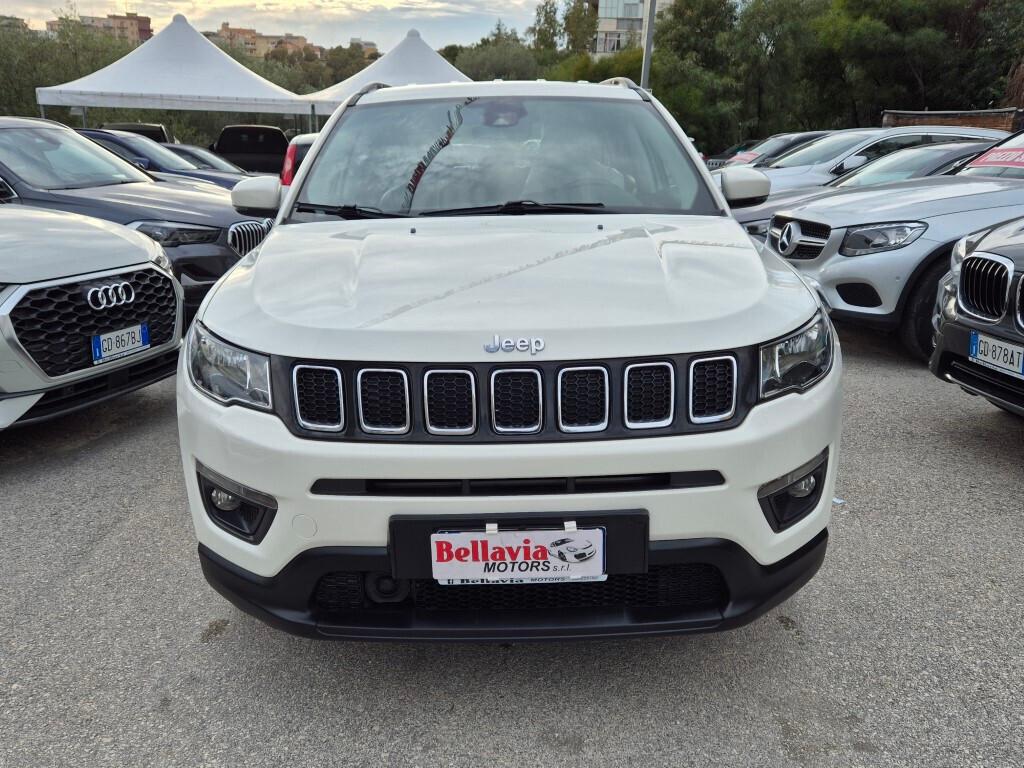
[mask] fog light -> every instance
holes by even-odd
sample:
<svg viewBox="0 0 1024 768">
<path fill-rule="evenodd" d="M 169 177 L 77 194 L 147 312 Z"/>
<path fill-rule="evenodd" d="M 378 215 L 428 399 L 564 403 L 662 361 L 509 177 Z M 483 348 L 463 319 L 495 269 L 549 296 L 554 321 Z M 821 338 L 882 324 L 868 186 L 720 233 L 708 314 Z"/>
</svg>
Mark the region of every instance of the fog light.
<svg viewBox="0 0 1024 768">
<path fill-rule="evenodd" d="M 210 494 L 210 498 L 214 506 L 218 509 L 225 512 L 232 512 L 236 511 L 241 507 L 242 501 L 240 498 L 220 488 L 214 488 Z"/>
<path fill-rule="evenodd" d="M 260 543 L 268 531 L 277 511 L 277 502 L 273 497 L 240 484 L 227 478 L 197 462 L 196 468 L 205 511 L 212 522 L 220 528 L 237 537 L 254 544 Z"/>
<path fill-rule="evenodd" d="M 814 459 L 784 476 L 762 486 L 758 493 L 758 500 L 768 523 L 775 532 L 779 532 L 793 525 L 816 508 L 821 498 L 828 462 L 828 448 Z"/>
<path fill-rule="evenodd" d="M 798 481 L 788 488 L 789 495 L 801 499 L 808 497 L 815 490 L 817 483 L 815 476 L 812 474 Z"/>
</svg>

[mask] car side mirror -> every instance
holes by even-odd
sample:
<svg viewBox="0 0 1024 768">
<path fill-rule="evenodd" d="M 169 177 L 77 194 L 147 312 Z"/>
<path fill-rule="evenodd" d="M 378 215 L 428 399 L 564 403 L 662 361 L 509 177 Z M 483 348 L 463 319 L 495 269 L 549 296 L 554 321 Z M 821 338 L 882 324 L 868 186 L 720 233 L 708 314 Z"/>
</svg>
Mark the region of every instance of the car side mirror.
<svg viewBox="0 0 1024 768">
<path fill-rule="evenodd" d="M 242 179 L 231 189 L 231 198 L 233 207 L 240 213 L 253 216 L 272 217 L 276 215 L 280 206 L 281 194 L 281 187 L 279 178 L 275 176 L 261 175 Z"/>
<path fill-rule="evenodd" d="M 835 174 L 842 174 L 854 170 L 863 166 L 868 162 L 868 158 L 863 155 L 855 155 L 848 158 L 839 165 L 835 170 Z"/>
<path fill-rule="evenodd" d="M 132 163 L 142 170 L 149 170 L 151 166 L 150 160 L 144 157 L 134 157 Z"/>
<path fill-rule="evenodd" d="M 727 167 L 716 173 L 719 179 L 721 190 L 728 204 L 734 208 L 757 205 L 764 202 L 770 194 L 771 183 L 766 174 L 753 168 L 741 166 Z"/>
</svg>

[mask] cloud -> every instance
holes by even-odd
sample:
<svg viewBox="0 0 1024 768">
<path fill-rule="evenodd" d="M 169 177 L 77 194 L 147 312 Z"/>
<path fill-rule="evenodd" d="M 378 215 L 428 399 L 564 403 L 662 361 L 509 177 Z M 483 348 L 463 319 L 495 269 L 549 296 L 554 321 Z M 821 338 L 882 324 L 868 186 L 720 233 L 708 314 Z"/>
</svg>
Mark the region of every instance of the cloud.
<svg viewBox="0 0 1024 768">
<path fill-rule="evenodd" d="M 530 23 L 537 0 L 429 0 L 256 0 L 252 2 L 237 0 L 148 0 L 135 4 L 133 10 L 151 17 L 158 31 L 177 13 L 183 14 L 200 30 L 217 29 L 224 20 L 235 26 L 253 27 L 262 32 L 304 34 L 314 43 L 327 46 L 346 44 L 351 36 L 372 39 L 386 50 L 396 44 L 411 27 L 420 29 L 428 43 L 438 48 L 446 44 L 473 42 L 488 33 L 498 19 L 521 30 Z M 54 17 L 55 0 L 4 0 L 4 13 L 25 18 L 35 28 L 42 28 L 46 20 Z M 77 12 L 83 15 L 102 15 L 124 12 L 124 5 L 108 0 L 77 0 Z"/>
</svg>

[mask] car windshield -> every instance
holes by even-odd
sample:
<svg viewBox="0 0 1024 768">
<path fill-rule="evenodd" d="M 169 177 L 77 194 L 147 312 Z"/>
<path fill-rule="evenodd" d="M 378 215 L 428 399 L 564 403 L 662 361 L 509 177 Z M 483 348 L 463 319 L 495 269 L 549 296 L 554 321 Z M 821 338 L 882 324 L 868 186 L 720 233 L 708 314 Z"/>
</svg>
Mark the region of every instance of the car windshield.
<svg viewBox="0 0 1024 768">
<path fill-rule="evenodd" d="M 515 200 L 534 203 L 588 205 L 614 212 L 658 212 L 714 215 L 721 214 L 705 182 L 679 141 L 649 103 L 605 98 L 515 97 L 467 97 L 359 105 L 346 111 L 319 152 L 299 194 L 299 206 L 357 206 L 402 215 L 502 205 Z"/>
<path fill-rule="evenodd" d="M 187 147 L 179 150 L 175 149 L 170 149 L 170 151 L 181 154 L 201 168 L 205 168 L 235 173 L 246 173 L 243 169 L 210 151 L 200 147 Z"/>
<path fill-rule="evenodd" d="M 955 175 L 970 176 L 985 176 L 1024 179 L 1024 132 L 985 152 L 957 171 Z"/>
<path fill-rule="evenodd" d="M 852 188 L 908 179 L 926 168 L 948 153 L 948 148 L 919 147 L 900 150 L 884 156 L 831 182 L 829 186 L 845 188 Z"/>
<path fill-rule="evenodd" d="M 173 171 L 198 170 L 198 166 L 190 161 L 174 153 L 147 137 L 136 135 L 119 135 L 120 140 L 139 156 L 155 162 L 163 169 Z"/>
<path fill-rule="evenodd" d="M 69 130 L 53 127 L 41 126 L 0 129 L 0 163 L 26 184 L 37 189 L 60 190 L 150 181 L 150 177 L 123 160 L 87 139 Z"/>
<path fill-rule="evenodd" d="M 827 162 L 839 158 L 842 154 L 871 136 L 871 133 L 843 132 L 825 136 L 799 148 L 787 154 L 770 164 L 769 168 L 782 168 L 804 166 Z"/>
<path fill-rule="evenodd" d="M 749 151 L 755 153 L 759 156 L 766 155 L 770 155 L 777 152 L 786 146 L 793 138 L 793 134 L 784 134 L 766 139 L 750 147 Z"/>
</svg>

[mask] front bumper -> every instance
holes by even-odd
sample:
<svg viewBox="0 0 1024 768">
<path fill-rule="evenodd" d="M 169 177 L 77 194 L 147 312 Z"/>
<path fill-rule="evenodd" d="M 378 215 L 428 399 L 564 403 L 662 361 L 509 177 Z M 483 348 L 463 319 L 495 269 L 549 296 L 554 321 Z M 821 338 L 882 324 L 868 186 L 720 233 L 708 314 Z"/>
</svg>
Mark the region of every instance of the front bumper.
<svg viewBox="0 0 1024 768">
<path fill-rule="evenodd" d="M 708 586 L 687 603 L 668 607 L 614 607 L 483 611 L 470 604 L 461 609 L 438 610 L 429 598 L 418 597 L 430 590 L 488 590 L 496 587 L 432 587 L 425 579 L 414 582 L 409 597 L 398 603 L 373 603 L 364 599 L 362 607 L 340 612 L 325 607 L 320 585 L 325 578 L 337 580 L 338 574 L 352 574 L 355 582 L 374 572 L 390 573 L 391 559 L 386 548 L 326 547 L 304 551 L 273 578 L 260 577 L 242 569 L 200 544 L 199 554 L 205 579 L 221 594 L 240 609 L 277 628 L 298 635 L 329 639 L 451 641 L 520 641 L 549 639 L 614 638 L 728 630 L 749 623 L 796 592 L 817 572 L 825 557 L 828 535 L 824 529 L 794 553 L 772 566 L 762 566 L 734 542 L 716 538 L 653 542 L 647 554 L 650 569 L 691 566 L 716 569 L 723 583 Z M 530 590 L 564 586 L 523 585 L 496 589 Z"/>
<path fill-rule="evenodd" d="M 171 261 L 175 275 L 183 288 L 183 329 L 188 329 L 206 295 L 225 272 L 229 270 L 241 257 L 227 242 L 227 235 L 222 233 L 220 239 L 215 243 L 167 248 L 165 252 Z"/>
<path fill-rule="evenodd" d="M 837 345 L 833 370 L 807 393 L 782 396 L 754 407 L 738 427 L 714 432 L 646 438 L 498 444 L 419 444 L 322 441 L 294 437 L 276 415 L 216 403 L 196 391 L 182 367 L 178 377 L 179 432 L 187 492 L 207 579 L 233 602 L 271 623 L 308 634 L 354 637 L 548 637 L 696 631 L 736 626 L 757 616 L 799 588 L 820 565 L 836 476 L 841 413 L 841 354 Z M 650 575 L 648 566 L 717 563 L 729 598 L 666 612 L 594 609 L 581 616 L 561 611 L 517 627 L 516 621 L 471 615 L 441 620 L 407 614 L 392 621 L 379 609 L 355 622 L 322 619 L 312 608 L 316 585 L 324 573 L 386 573 L 393 576 L 391 522 L 398 517 L 433 521 L 450 514 L 501 522 L 543 513 L 565 521 L 608 515 L 621 510 L 642 510 L 647 519 L 647 562 L 627 573 Z M 512 491 L 504 495 L 404 496 L 383 491 L 354 493 L 352 481 L 403 480 L 481 480 L 642 475 L 652 473 L 716 475 L 720 481 L 695 487 L 553 493 Z M 277 511 L 258 543 L 247 542 L 214 523 L 204 508 L 197 472 L 198 465 L 273 499 Z M 806 516 L 780 532 L 773 531 L 757 498 L 759 489 L 821 455 L 827 448 L 829 459 L 818 502 Z"/>
<path fill-rule="evenodd" d="M 969 361 L 969 353 L 971 330 L 978 330 L 986 335 L 1005 339 L 1012 344 L 1024 344 L 1024 340 L 1018 332 L 999 327 L 981 327 L 974 329 L 959 321 L 943 323 L 935 337 L 936 346 L 930 361 L 930 369 L 940 379 L 957 385 L 970 394 L 984 397 L 1007 410 L 1024 417 L 1024 381 L 1003 373 Z"/>
</svg>

